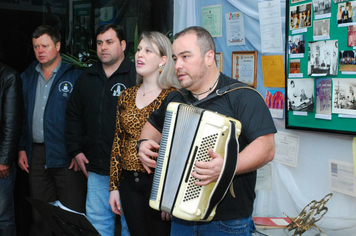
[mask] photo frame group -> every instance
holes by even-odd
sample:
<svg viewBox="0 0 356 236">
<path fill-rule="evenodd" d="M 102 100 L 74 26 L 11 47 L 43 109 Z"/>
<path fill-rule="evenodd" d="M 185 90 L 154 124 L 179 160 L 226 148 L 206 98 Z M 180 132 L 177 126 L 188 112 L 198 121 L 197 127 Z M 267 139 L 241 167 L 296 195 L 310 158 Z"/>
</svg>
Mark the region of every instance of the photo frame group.
<svg viewBox="0 0 356 236">
<path fill-rule="evenodd" d="M 250 86 L 256 88 L 257 84 L 257 51 L 236 51 L 232 52 L 232 78 L 233 78 L 244 83 L 245 83 Z"/>
<path fill-rule="evenodd" d="M 355 95 L 356 89 L 356 1 L 330 0 L 288 0 L 286 10 L 287 19 L 285 56 L 286 60 L 285 66 L 286 76 L 286 128 L 356 135 L 356 99 Z"/>
</svg>

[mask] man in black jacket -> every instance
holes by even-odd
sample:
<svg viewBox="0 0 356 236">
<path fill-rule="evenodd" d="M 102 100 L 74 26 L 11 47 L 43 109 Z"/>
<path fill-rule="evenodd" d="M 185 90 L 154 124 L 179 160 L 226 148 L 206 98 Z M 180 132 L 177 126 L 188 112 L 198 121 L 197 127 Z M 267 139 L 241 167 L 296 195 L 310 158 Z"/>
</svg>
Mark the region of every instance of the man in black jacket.
<svg viewBox="0 0 356 236">
<path fill-rule="evenodd" d="M 11 68 L 1 63 L 0 64 L 0 200 L 0 235 L 16 236 L 13 192 L 14 188 L 16 168 L 15 163 L 18 153 L 18 145 L 22 130 L 22 113 L 23 105 L 21 85 L 21 81 L 17 72 Z"/>
<path fill-rule="evenodd" d="M 97 43 L 97 52 L 100 62 L 85 70 L 74 86 L 73 92 L 68 104 L 66 116 L 66 128 L 67 150 L 68 154 L 75 157 L 82 171 L 88 178 L 88 186 L 86 206 L 87 217 L 102 236 L 114 236 L 114 229 L 115 215 L 112 211 L 108 203 L 109 199 L 109 183 L 111 150 L 115 133 L 117 101 L 121 91 L 136 84 L 136 77 L 135 67 L 128 57 L 125 57 L 124 53 L 126 46 L 125 38 L 122 28 L 114 24 L 107 24 L 98 28 L 96 37 Z"/>
</svg>

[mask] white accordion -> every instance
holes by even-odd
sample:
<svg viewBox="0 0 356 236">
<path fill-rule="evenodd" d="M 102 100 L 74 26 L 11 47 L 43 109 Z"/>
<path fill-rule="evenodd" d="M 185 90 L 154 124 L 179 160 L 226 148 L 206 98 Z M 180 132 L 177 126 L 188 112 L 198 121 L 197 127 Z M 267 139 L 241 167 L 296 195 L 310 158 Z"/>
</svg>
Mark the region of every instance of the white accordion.
<svg viewBox="0 0 356 236">
<path fill-rule="evenodd" d="M 218 204 L 223 198 L 231 185 L 237 165 L 237 159 L 239 151 L 238 138 L 241 131 L 241 125 L 238 120 L 210 111 L 195 107 L 190 105 L 172 102 L 168 105 L 164 123 L 161 140 L 150 198 L 149 205 L 154 209 L 163 211 L 172 215 L 178 218 L 190 221 L 209 221 L 213 219 Z M 220 175 L 217 181 L 204 186 L 199 186 L 194 183 L 198 180 L 191 175 L 195 168 L 195 162 L 200 161 L 210 162 L 211 158 L 207 152 L 211 148 L 215 152 L 220 154 L 224 159 L 224 164 Z"/>
</svg>

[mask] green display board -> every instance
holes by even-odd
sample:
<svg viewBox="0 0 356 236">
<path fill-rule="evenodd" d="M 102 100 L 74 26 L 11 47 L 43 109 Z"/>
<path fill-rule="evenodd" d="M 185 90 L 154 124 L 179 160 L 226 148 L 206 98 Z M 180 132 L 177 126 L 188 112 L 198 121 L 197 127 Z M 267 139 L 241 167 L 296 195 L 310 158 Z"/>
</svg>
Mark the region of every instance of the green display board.
<svg viewBox="0 0 356 236">
<path fill-rule="evenodd" d="M 286 78 L 286 128 L 350 134 L 356 134 L 356 1 L 322 0 L 311 1 L 289 0 L 286 7 Z"/>
</svg>

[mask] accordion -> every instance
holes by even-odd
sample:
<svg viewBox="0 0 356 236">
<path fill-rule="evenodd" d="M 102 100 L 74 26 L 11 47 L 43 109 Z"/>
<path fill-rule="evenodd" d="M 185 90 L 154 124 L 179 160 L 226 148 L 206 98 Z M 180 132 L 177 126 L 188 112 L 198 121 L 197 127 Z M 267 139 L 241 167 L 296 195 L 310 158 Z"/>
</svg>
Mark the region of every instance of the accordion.
<svg viewBox="0 0 356 236">
<path fill-rule="evenodd" d="M 190 221 L 209 221 L 213 219 L 218 204 L 223 198 L 231 185 L 237 165 L 237 159 L 239 151 L 238 138 L 241 131 L 241 125 L 238 120 L 210 111 L 189 105 L 180 103 L 170 102 L 167 108 L 157 160 L 151 192 L 149 204 L 151 208 L 163 211 L 172 215 L 178 218 Z M 196 161 L 203 161 L 207 162 L 212 160 L 207 151 L 211 148 L 215 152 L 220 154 L 224 159 L 224 163 L 220 176 L 216 182 L 212 182 L 205 186 L 199 186 L 194 183 L 199 179 L 194 178 L 191 174 L 194 170 Z"/>
</svg>

